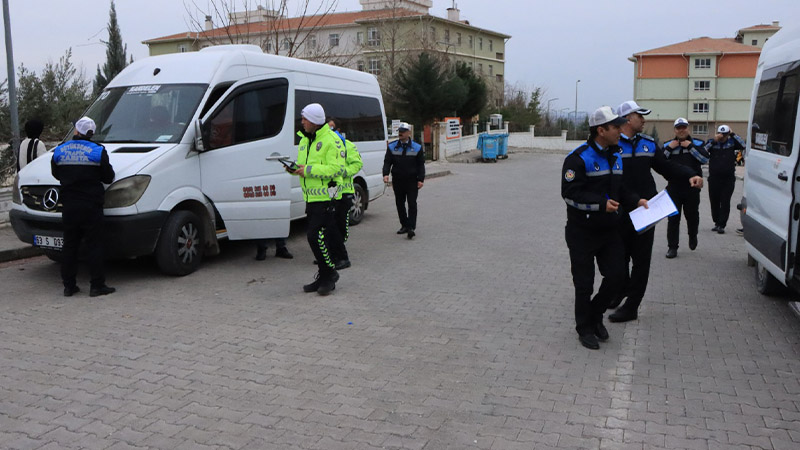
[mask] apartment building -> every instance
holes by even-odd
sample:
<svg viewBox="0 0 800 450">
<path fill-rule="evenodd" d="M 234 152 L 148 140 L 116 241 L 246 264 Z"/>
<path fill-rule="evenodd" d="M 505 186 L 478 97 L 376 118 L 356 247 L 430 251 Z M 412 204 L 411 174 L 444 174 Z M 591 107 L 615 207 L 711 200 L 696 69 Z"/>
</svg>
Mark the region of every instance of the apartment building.
<svg viewBox="0 0 800 450">
<path fill-rule="evenodd" d="M 504 89 L 505 45 L 509 35 L 474 26 L 460 17 L 460 10 L 454 6 L 448 9 L 448 16 L 444 18 L 431 15 L 428 10 L 432 7 L 432 0 L 360 0 L 363 9 L 359 11 L 290 18 L 260 7 L 254 11 L 230 12 L 223 26 L 215 26 L 208 15 L 203 31 L 191 31 L 150 39 L 142 42 L 148 46 L 150 56 L 176 52 L 197 51 L 207 46 L 236 43 L 256 44 L 266 52 L 334 64 L 372 73 L 382 81 L 404 61 L 406 57 L 424 51 L 432 52 L 451 61 L 460 61 L 471 67 L 487 81 L 495 105 L 501 105 Z"/>
<path fill-rule="evenodd" d="M 750 99 L 760 51 L 767 39 L 780 29 L 778 22 L 774 22 L 770 25 L 758 25 L 739 30 L 734 38 L 716 38 L 702 37 L 634 54 L 629 60 L 634 63 L 634 99 L 641 105 L 652 110 L 645 129 L 645 133 L 651 133 L 654 126 L 661 141 L 673 136 L 673 122 L 678 117 L 686 117 L 691 124 L 691 134 L 700 139 L 712 137 L 718 125 L 727 123 L 735 132 L 745 135 L 750 105 Z"/>
</svg>

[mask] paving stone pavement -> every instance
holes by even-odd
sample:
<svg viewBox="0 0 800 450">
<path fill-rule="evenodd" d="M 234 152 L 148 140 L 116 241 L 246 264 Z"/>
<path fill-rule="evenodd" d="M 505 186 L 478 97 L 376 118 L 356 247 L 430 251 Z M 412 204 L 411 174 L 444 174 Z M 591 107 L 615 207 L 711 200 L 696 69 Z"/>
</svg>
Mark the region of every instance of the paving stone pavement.
<svg viewBox="0 0 800 450">
<path fill-rule="evenodd" d="M 331 297 L 303 293 L 300 286 L 311 279 L 314 270 L 301 225 L 294 225 L 289 245 L 296 259 L 255 262 L 253 245 L 232 242 L 194 274 L 180 278 L 162 277 L 148 260 L 111 262 L 107 279 L 120 291 L 105 298 L 60 297 L 57 266 L 42 256 L 0 265 L 0 448 L 9 449 L 492 449 L 586 448 L 631 449 L 788 449 L 800 447 L 800 320 L 791 313 L 787 299 L 758 296 L 734 215 L 726 235 L 711 233 L 707 194 L 702 193 L 700 238 L 696 252 L 681 248 L 677 259 L 665 260 L 666 224 L 658 226 L 650 286 L 638 322 L 608 325 L 612 337 L 598 352 L 581 348 L 574 330 L 572 287 L 564 235 L 565 207 L 559 193 L 561 154 L 518 153 L 496 164 L 450 164 L 451 176 L 429 180 L 420 194 L 418 237 L 411 241 L 394 233 L 398 225 L 391 192 L 371 205 L 363 224 L 353 228 L 349 245 L 353 267 L 344 271 Z"/>
</svg>

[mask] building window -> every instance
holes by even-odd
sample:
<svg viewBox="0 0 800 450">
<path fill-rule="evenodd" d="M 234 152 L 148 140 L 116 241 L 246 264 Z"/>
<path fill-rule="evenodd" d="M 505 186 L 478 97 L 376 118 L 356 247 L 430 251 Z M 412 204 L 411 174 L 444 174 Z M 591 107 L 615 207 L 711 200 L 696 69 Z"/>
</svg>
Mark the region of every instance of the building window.
<svg viewBox="0 0 800 450">
<path fill-rule="evenodd" d="M 356 39 L 358 45 L 363 45 L 364 43 L 364 32 L 357 32 Z"/>
<path fill-rule="evenodd" d="M 493 70 L 493 65 L 489 64 L 488 67 L 489 74 L 490 76 L 494 75 Z"/>
<path fill-rule="evenodd" d="M 488 42 L 489 46 L 489 50 L 490 52 L 493 51 L 493 40 L 489 39 Z"/>
<path fill-rule="evenodd" d="M 693 124 L 692 127 L 692 135 L 708 135 L 708 124 Z"/>
<path fill-rule="evenodd" d="M 444 42 L 446 43 L 450 43 L 450 31 L 448 30 L 444 30 Z"/>
<path fill-rule="evenodd" d="M 461 46 L 462 44 L 462 36 L 460 32 L 457 32 L 456 35 L 456 44 L 457 46 Z"/>
<path fill-rule="evenodd" d="M 707 103 L 694 103 L 693 106 L 693 113 L 708 113 L 709 111 L 709 104 Z"/>
<path fill-rule="evenodd" d="M 267 40 L 266 45 L 266 51 L 268 52 L 272 52 L 273 48 L 273 44 L 271 40 Z"/>
<path fill-rule="evenodd" d="M 290 46 L 290 42 L 288 38 L 285 38 L 282 40 L 281 49 L 284 50 L 288 51 Z"/>
<path fill-rule="evenodd" d="M 431 42 L 433 42 L 435 43 L 437 39 L 436 36 L 436 31 L 435 27 L 431 26 L 430 29 L 430 36 Z"/>
<path fill-rule="evenodd" d="M 470 61 L 469 63 L 468 61 L 468 65 L 470 69 L 470 70 L 474 70 L 474 65 L 472 61 Z"/>
<path fill-rule="evenodd" d="M 474 36 L 470 35 L 468 37 L 468 46 L 470 49 L 474 48 L 473 37 Z"/>
<path fill-rule="evenodd" d="M 363 60 L 359 60 L 357 63 L 357 70 L 363 72 L 365 71 L 365 63 Z"/>
<path fill-rule="evenodd" d="M 711 58 L 699 58 L 695 59 L 695 69 L 698 69 L 711 68 Z"/>
<path fill-rule="evenodd" d="M 479 50 L 483 50 L 483 41 L 482 37 L 480 37 L 478 38 Z"/>
<path fill-rule="evenodd" d="M 368 46 L 381 46 L 381 39 L 380 30 L 376 27 L 369 27 L 367 33 L 367 37 L 368 41 L 367 42 Z"/>
<path fill-rule="evenodd" d="M 316 35 L 309 35 L 308 38 L 307 50 L 311 51 L 316 49 L 317 45 L 317 39 Z"/>
<path fill-rule="evenodd" d="M 483 74 L 483 65 L 484 64 L 480 63 L 478 65 L 478 72 L 479 74 Z"/>
<path fill-rule="evenodd" d="M 751 42 L 752 47 L 753 46 L 757 46 L 758 42 L 757 39 L 753 39 Z"/>
<path fill-rule="evenodd" d="M 502 83 L 503 81 L 503 75 L 501 74 L 497 74 L 496 76 L 496 80 L 498 83 Z"/>
<path fill-rule="evenodd" d="M 709 91 L 710 89 L 710 81 L 694 81 L 694 90 L 697 91 Z"/>
<path fill-rule="evenodd" d="M 381 71 L 381 60 L 378 58 L 370 58 L 368 61 L 368 72 L 371 74 L 376 75 L 380 75 Z"/>
<path fill-rule="evenodd" d="M 340 35 L 338 34 L 329 34 L 329 46 L 331 47 L 335 47 L 339 46 Z"/>
<path fill-rule="evenodd" d="M 180 46 L 179 44 L 179 51 L 180 53 L 187 52 L 187 47 L 185 45 L 181 44 Z"/>
</svg>

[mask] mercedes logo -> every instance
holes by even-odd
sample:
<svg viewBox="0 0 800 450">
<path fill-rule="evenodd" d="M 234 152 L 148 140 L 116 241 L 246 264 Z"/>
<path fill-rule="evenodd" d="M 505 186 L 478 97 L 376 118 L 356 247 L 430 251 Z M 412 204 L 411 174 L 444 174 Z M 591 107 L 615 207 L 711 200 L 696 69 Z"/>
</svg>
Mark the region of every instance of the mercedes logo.
<svg viewBox="0 0 800 450">
<path fill-rule="evenodd" d="M 45 211 L 50 211 L 55 209 L 58 202 L 59 193 L 57 188 L 49 188 L 45 193 L 43 197 L 42 205 Z"/>
</svg>

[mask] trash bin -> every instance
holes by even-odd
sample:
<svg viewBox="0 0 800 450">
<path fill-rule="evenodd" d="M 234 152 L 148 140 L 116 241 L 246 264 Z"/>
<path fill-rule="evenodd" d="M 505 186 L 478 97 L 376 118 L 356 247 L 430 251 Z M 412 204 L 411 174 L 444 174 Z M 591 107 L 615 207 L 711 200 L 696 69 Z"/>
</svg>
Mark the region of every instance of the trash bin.
<svg viewBox="0 0 800 450">
<path fill-rule="evenodd" d="M 506 133 L 495 135 L 498 139 L 497 154 L 497 159 L 508 159 L 508 140 L 510 134 Z"/>
<path fill-rule="evenodd" d="M 490 161 L 497 162 L 497 156 L 498 140 L 495 135 L 491 135 L 487 133 L 483 133 L 479 136 L 478 147 L 481 152 L 481 158 L 484 163 Z"/>
</svg>

